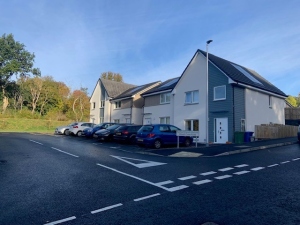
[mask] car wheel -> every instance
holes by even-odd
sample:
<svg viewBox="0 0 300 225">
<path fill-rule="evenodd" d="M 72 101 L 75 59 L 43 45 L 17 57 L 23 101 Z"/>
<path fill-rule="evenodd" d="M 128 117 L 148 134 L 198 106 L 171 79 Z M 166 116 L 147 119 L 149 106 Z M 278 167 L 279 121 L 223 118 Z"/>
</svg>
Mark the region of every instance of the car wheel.
<svg viewBox="0 0 300 225">
<path fill-rule="evenodd" d="M 157 149 L 161 148 L 162 145 L 161 140 L 157 139 L 158 140 L 155 140 L 154 144 L 154 148 Z"/>
<path fill-rule="evenodd" d="M 134 136 L 132 136 L 129 141 L 131 145 L 132 144 L 135 144 L 136 142 L 136 137 Z"/>
<path fill-rule="evenodd" d="M 186 138 L 184 142 L 185 147 L 189 147 L 191 145 L 191 141 L 190 138 Z"/>
<path fill-rule="evenodd" d="M 64 132 L 64 135 L 68 135 L 69 131 L 67 128 Z"/>
<path fill-rule="evenodd" d="M 78 131 L 76 135 L 77 136 L 82 136 L 82 131 Z"/>
</svg>

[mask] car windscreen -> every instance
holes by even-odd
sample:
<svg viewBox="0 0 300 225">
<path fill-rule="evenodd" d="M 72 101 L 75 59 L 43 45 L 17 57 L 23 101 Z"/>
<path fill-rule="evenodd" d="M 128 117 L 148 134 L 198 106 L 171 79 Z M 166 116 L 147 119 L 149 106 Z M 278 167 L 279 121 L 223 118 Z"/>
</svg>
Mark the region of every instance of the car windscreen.
<svg viewBox="0 0 300 225">
<path fill-rule="evenodd" d="M 154 127 L 152 126 L 146 125 L 148 126 L 142 126 L 139 130 L 139 132 L 151 132 L 152 131 Z"/>
<path fill-rule="evenodd" d="M 114 130 L 120 126 L 121 125 L 113 125 L 106 128 L 108 130 Z"/>
</svg>

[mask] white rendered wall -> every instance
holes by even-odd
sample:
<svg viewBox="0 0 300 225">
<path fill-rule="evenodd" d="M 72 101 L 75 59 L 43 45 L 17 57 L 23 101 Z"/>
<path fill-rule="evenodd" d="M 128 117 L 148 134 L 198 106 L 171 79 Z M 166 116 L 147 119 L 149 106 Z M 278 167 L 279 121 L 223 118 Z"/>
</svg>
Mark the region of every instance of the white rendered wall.
<svg viewBox="0 0 300 225">
<path fill-rule="evenodd" d="M 175 93 L 174 100 L 174 125 L 184 130 L 185 128 L 185 119 L 194 119 L 199 120 L 199 142 L 205 142 L 206 138 L 206 84 L 206 58 L 199 53 L 193 60 L 179 81 L 173 92 Z M 185 93 L 189 91 L 193 91 L 198 89 L 199 93 L 199 103 L 195 104 L 185 104 Z"/>
<path fill-rule="evenodd" d="M 144 114 L 145 114 L 144 118 L 151 118 L 151 122 L 152 124 L 156 124 L 160 123 L 160 117 L 170 117 L 170 123 L 173 124 L 174 124 L 173 119 L 173 103 L 172 105 L 173 100 L 171 96 L 171 103 L 169 104 L 162 104 L 155 106 L 144 107 Z M 143 123 L 145 122 L 143 121 L 142 121 Z"/>
<path fill-rule="evenodd" d="M 284 111 L 285 103 L 284 99 L 279 98 L 272 95 L 272 108 L 269 107 L 269 95 L 254 90 L 246 89 L 245 93 L 246 127 L 246 131 L 255 131 L 255 125 L 274 123 L 279 124 L 285 124 L 285 118 Z"/>
<path fill-rule="evenodd" d="M 97 83 L 97 84 L 93 93 L 93 94 L 90 99 L 90 122 L 93 122 L 97 124 L 99 123 L 100 119 L 99 117 L 100 113 L 99 106 L 100 108 L 100 90 L 99 79 Z M 92 109 L 93 102 L 97 103 L 96 104 L 95 109 Z"/>
</svg>

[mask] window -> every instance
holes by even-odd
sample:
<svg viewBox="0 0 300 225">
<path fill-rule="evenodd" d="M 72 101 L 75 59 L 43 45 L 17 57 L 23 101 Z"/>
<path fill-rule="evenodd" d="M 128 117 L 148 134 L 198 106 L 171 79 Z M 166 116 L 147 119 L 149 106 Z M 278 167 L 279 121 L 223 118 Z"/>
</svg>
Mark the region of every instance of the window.
<svg viewBox="0 0 300 225">
<path fill-rule="evenodd" d="M 96 107 L 96 103 L 94 102 L 92 102 L 92 109 L 95 109 Z"/>
<path fill-rule="evenodd" d="M 244 132 L 246 131 L 246 120 L 245 119 L 241 119 L 241 131 Z"/>
<path fill-rule="evenodd" d="M 170 124 L 170 117 L 160 117 L 160 124 Z"/>
<path fill-rule="evenodd" d="M 101 100 L 100 104 L 100 108 L 104 108 L 105 104 L 105 101 L 103 100 Z"/>
<path fill-rule="evenodd" d="M 170 93 L 162 93 L 164 94 L 160 94 L 160 104 L 163 104 L 170 103 Z"/>
<path fill-rule="evenodd" d="M 199 120 L 185 120 L 185 130 L 195 131 L 199 131 Z"/>
<path fill-rule="evenodd" d="M 223 86 L 214 87 L 214 100 L 225 100 L 226 98 L 226 87 L 225 85 Z"/>
<path fill-rule="evenodd" d="M 272 108 L 272 96 L 269 95 L 269 108 Z"/>
<path fill-rule="evenodd" d="M 117 101 L 119 102 L 115 102 L 115 109 L 121 108 L 121 101 Z"/>
<path fill-rule="evenodd" d="M 166 126 L 159 126 L 159 130 L 162 132 L 169 132 L 169 130 L 168 126 L 164 125 Z"/>
<path fill-rule="evenodd" d="M 120 123 L 120 119 L 114 119 L 114 123 Z"/>
<path fill-rule="evenodd" d="M 104 117 L 100 117 L 100 123 L 103 123 L 104 121 Z"/>
<path fill-rule="evenodd" d="M 130 122 L 130 118 L 126 118 L 125 120 L 127 121 L 125 122 L 129 124 Z"/>
<path fill-rule="evenodd" d="M 185 100 L 185 104 L 190 104 L 199 103 L 199 92 L 198 90 L 196 91 L 186 92 L 185 95 L 186 93 Z"/>
</svg>

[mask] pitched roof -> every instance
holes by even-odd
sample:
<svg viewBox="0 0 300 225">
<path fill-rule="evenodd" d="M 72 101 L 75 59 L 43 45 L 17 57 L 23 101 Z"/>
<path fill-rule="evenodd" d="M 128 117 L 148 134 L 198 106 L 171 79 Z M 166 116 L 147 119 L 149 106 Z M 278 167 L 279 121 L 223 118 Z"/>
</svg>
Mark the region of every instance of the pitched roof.
<svg viewBox="0 0 300 225">
<path fill-rule="evenodd" d="M 175 77 L 177 78 L 172 78 L 167 80 L 159 85 L 143 93 L 142 96 L 145 95 L 149 95 L 150 93 L 150 95 L 158 92 L 162 92 L 168 90 L 172 90 L 176 85 L 180 77 Z"/>
<path fill-rule="evenodd" d="M 122 93 L 114 98 L 114 100 L 122 99 L 125 98 L 129 98 L 138 93 L 141 92 L 146 89 L 158 83 L 160 83 L 160 81 L 155 81 L 157 82 L 154 82 L 138 86 L 134 87 L 131 88 Z"/>
<path fill-rule="evenodd" d="M 276 87 L 253 70 L 247 68 L 237 64 L 221 58 L 209 53 L 208 57 L 210 62 L 212 62 L 216 66 L 235 82 L 250 86 L 273 93 L 279 95 L 286 97 L 286 94 Z M 196 50 L 201 53 L 206 57 L 206 52 L 201 50 Z"/>
<path fill-rule="evenodd" d="M 100 78 L 100 80 L 104 86 L 109 97 L 113 98 L 117 96 L 131 88 L 136 87 L 136 85 L 129 84 L 121 82 L 112 81 L 107 79 Z"/>
</svg>

